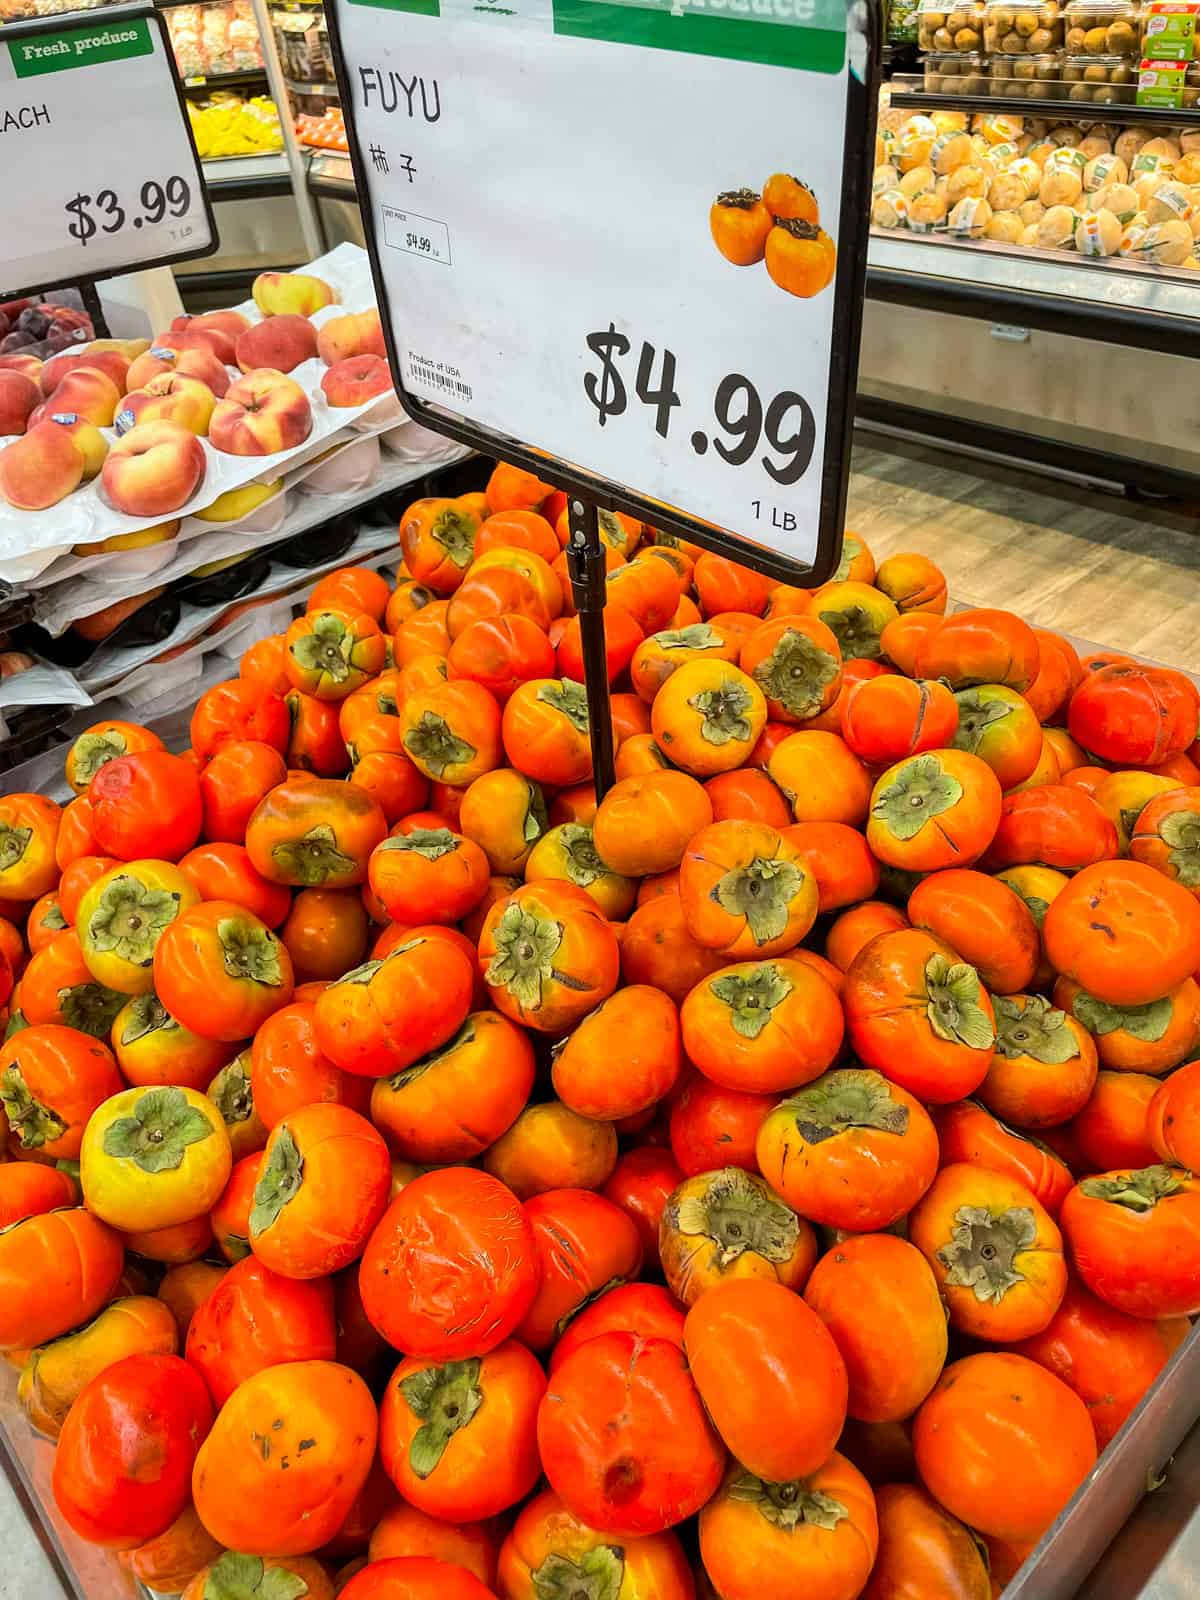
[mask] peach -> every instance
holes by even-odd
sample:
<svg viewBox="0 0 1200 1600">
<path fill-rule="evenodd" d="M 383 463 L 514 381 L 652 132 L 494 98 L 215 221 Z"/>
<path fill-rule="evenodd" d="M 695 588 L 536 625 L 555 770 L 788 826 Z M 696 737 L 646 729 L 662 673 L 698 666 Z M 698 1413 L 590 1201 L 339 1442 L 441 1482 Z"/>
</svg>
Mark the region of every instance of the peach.
<svg viewBox="0 0 1200 1600">
<path fill-rule="evenodd" d="M 99 427 L 111 426 L 122 399 L 121 391 L 107 374 L 95 368 L 82 366 L 70 370 L 31 416 L 30 423 L 40 422 L 53 413 L 70 413 L 80 415 Z"/>
<path fill-rule="evenodd" d="M 227 329 L 221 327 L 199 326 L 194 323 L 172 333 L 171 337 L 180 341 L 179 345 L 180 351 L 203 350 L 215 355 L 222 363 L 234 364 L 236 340 L 240 335 L 231 335 Z"/>
<path fill-rule="evenodd" d="M 321 380 L 321 387 L 332 407 L 348 407 L 360 405 L 379 395 L 393 390 L 389 365 L 381 357 L 371 354 L 363 354 L 339 362 L 328 369 Z"/>
<path fill-rule="evenodd" d="M 87 347 L 89 351 L 108 350 L 117 350 L 130 363 L 147 350 L 151 342 L 147 337 L 132 339 L 94 339 Z"/>
<path fill-rule="evenodd" d="M 236 363 L 244 373 L 261 368 L 271 368 L 285 373 L 317 355 L 317 331 L 306 317 L 281 313 L 250 327 L 237 341 Z"/>
<path fill-rule="evenodd" d="M 0 495 L 13 507 L 20 510 L 42 510 L 54 505 L 75 489 L 82 480 L 84 469 L 83 455 L 65 429 L 47 421 L 35 425 L 0 452 Z"/>
<path fill-rule="evenodd" d="M 233 343 L 250 325 L 249 319 L 234 309 L 221 309 L 194 316 L 183 314 L 174 319 L 170 331 L 175 334 L 188 328 L 213 331 L 223 334 Z"/>
<path fill-rule="evenodd" d="M 369 354 L 387 358 L 380 315 L 376 307 L 366 311 L 334 317 L 323 323 L 318 330 L 317 347 L 319 358 L 329 367 L 358 355 Z"/>
<path fill-rule="evenodd" d="M 103 372 L 113 381 L 121 395 L 126 391 L 130 360 L 118 350 L 98 349 L 90 345 L 81 351 L 73 350 L 55 355 L 45 362 L 38 377 L 43 395 L 49 398 L 67 374 L 84 367 Z"/>
<path fill-rule="evenodd" d="M 83 481 L 89 481 L 97 476 L 101 470 L 109 448 L 108 442 L 98 428 L 85 418 L 73 413 L 54 412 L 45 420 L 49 425 L 63 429 L 72 439 L 83 460 Z"/>
<path fill-rule="evenodd" d="M 207 471 L 204 450 L 197 436 L 176 422 L 160 420 L 141 423 L 113 444 L 101 473 L 101 488 L 108 502 L 117 510 L 134 517 L 169 518 L 195 494 Z"/>
<path fill-rule="evenodd" d="M 216 404 L 210 424 L 210 441 L 215 448 L 226 453 L 247 456 L 266 455 L 296 447 L 308 437 L 312 426 L 311 408 L 306 394 L 300 385 L 277 370 L 265 368 L 250 373 L 232 385 L 224 398 Z"/>
<path fill-rule="evenodd" d="M 35 379 L 27 374 L 13 370 L 0 370 L 0 435 L 23 434 L 30 414 L 40 404 L 42 397 L 41 391 Z"/>
<path fill-rule="evenodd" d="M 112 553 L 147 547 L 176 539 L 182 524 L 180 519 L 173 519 L 124 534 L 116 535 L 95 543 L 75 545 L 71 551 L 76 557 Z"/>
<path fill-rule="evenodd" d="M 116 418 L 116 427 L 119 435 L 127 433 L 137 424 L 164 419 L 178 423 L 200 437 L 207 433 L 216 398 L 211 390 L 199 379 L 168 371 L 152 379 L 141 389 L 130 392 L 125 398 Z"/>
<path fill-rule="evenodd" d="M 198 519 L 214 523 L 239 521 L 280 492 L 283 486 L 283 479 L 277 479 L 268 483 L 250 483 L 227 491 L 217 497 L 211 504 L 191 513 Z"/>
<path fill-rule="evenodd" d="M 172 372 L 199 380 L 207 386 L 217 398 L 222 397 L 229 387 L 230 377 L 225 365 L 211 350 L 194 348 L 178 351 L 154 345 L 130 365 L 127 381 L 128 391 L 143 388 L 155 378 Z"/>
<path fill-rule="evenodd" d="M 18 352 L 7 355 L 0 356 L 0 370 L 20 372 L 38 381 L 40 371 L 44 363 L 41 359 L 23 352 Z"/>
<path fill-rule="evenodd" d="M 311 275 L 299 273 L 264 272 L 258 275 L 252 289 L 253 298 L 263 316 L 268 318 L 282 314 L 297 314 L 307 316 L 327 305 L 336 303 L 338 298 L 334 289 L 323 280 Z"/>
</svg>

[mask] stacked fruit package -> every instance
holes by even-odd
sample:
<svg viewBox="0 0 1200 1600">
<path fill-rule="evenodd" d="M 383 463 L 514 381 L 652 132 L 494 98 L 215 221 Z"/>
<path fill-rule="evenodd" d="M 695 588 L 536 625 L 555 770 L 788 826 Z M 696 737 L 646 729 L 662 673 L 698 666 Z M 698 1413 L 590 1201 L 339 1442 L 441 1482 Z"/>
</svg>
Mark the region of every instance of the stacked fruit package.
<svg viewBox="0 0 1200 1600">
<path fill-rule="evenodd" d="M 1200 1312 L 1200 988 L 1200 787 L 1196 689 L 1185 675 L 1073 646 L 1000 610 L 947 615 L 943 574 L 918 553 L 875 559 L 851 533 L 835 579 L 811 593 L 603 512 L 617 783 L 596 805 L 563 494 L 502 463 L 480 493 L 414 502 L 401 518 L 397 582 L 352 566 L 321 580 L 289 628 L 246 651 L 238 676 L 203 693 L 181 754 L 131 722 L 97 721 L 66 754 L 69 806 L 32 793 L 0 798 L 0 991 L 9 1015 L 0 1086 L 10 1136 L 0 1174 L 0 1333 L 30 1425 L 53 1441 L 56 1512 L 156 1593 L 359 1600 L 540 1600 L 560 1596 L 814 1600 L 998 1594 L 1090 1472 Z"/>
</svg>

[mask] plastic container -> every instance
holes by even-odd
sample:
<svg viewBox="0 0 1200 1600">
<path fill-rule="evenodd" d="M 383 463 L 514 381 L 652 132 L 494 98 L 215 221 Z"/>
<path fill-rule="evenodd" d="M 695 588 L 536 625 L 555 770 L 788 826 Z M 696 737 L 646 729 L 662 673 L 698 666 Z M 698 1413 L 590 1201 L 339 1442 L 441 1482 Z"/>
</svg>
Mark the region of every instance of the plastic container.
<svg viewBox="0 0 1200 1600">
<path fill-rule="evenodd" d="M 923 52 L 970 54 L 981 49 L 984 11 L 982 0 L 948 9 L 941 0 L 922 0 L 918 14 L 917 35 L 918 46 Z"/>
<path fill-rule="evenodd" d="M 1138 7 L 1126 0 L 1068 0 L 1064 10 L 1064 47 L 1069 55 L 1102 57 L 1113 56 L 1136 59 L 1140 56 L 1141 13 Z"/>
<path fill-rule="evenodd" d="M 990 56 L 1042 55 L 1062 49 L 1064 34 L 1063 16 L 1056 0 L 1043 0 L 1042 4 L 1024 7 L 1015 6 L 1002 0 L 988 0 L 984 25 L 984 50 Z"/>
<path fill-rule="evenodd" d="M 926 56 L 924 63 L 924 87 L 926 92 L 933 93 L 967 95 L 982 95 L 988 93 L 987 64 L 983 56 L 977 53 L 965 54 L 940 54 Z"/>
<path fill-rule="evenodd" d="M 1070 103 L 1104 105 L 1134 103 L 1137 91 L 1138 70 L 1135 63 L 1122 56 L 1091 57 L 1077 56 L 1066 59 L 1062 68 L 1062 94 Z"/>
<path fill-rule="evenodd" d="M 1148 0 L 1142 11 L 1140 53 L 1143 59 L 1158 61 L 1189 61 L 1200 58 L 1196 45 L 1197 24 L 1200 17 L 1200 5 L 1193 0 Z"/>
<path fill-rule="evenodd" d="M 1008 56 L 1002 55 L 988 57 L 988 86 L 986 92 L 997 98 L 1022 98 L 1047 101 L 1060 98 L 1063 92 L 1061 82 L 1064 63 L 1060 52 L 1049 52 L 1037 55 Z"/>
</svg>

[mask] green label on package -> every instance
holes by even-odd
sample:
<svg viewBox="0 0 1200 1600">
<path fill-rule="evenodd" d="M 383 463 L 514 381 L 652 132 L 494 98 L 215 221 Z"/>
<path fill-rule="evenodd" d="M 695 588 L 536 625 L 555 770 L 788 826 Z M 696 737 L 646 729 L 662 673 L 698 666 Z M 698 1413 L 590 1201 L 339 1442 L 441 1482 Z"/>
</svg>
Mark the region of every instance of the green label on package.
<svg viewBox="0 0 1200 1600">
<path fill-rule="evenodd" d="M 1149 4 L 1144 15 L 1142 55 L 1150 61 L 1191 61 L 1194 57 L 1195 35 L 1198 7 L 1169 0 L 1164 3 Z"/>
<path fill-rule="evenodd" d="M 1179 109 L 1182 104 L 1186 67 L 1184 63 L 1143 61 L 1139 69 L 1136 102 L 1139 106 Z"/>
</svg>

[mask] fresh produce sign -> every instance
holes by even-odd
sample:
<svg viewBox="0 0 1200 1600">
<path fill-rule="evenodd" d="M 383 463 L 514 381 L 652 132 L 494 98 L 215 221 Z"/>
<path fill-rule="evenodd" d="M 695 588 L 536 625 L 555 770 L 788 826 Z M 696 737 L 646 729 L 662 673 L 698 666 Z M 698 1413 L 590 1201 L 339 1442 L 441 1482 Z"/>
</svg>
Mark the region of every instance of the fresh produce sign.
<svg viewBox="0 0 1200 1600">
<path fill-rule="evenodd" d="M 827 578 L 836 565 L 845 500 L 846 444 L 857 366 L 872 107 L 869 36 L 877 14 L 833 0 L 727 5 L 725 0 L 513 0 L 342 0 L 334 7 L 342 98 L 394 368 L 414 415 L 480 446 L 549 452 L 594 499 L 661 522 L 673 520 L 706 546 L 740 551 L 781 577 Z"/>
<path fill-rule="evenodd" d="M 162 18 L 149 7 L 106 10 L 101 18 L 69 23 L 61 15 L 6 27 L 0 45 L 0 145 L 6 177 L 0 197 L 0 231 L 5 241 L 4 290 L 42 288 L 205 255 L 217 247 L 217 235 L 178 86 Z"/>
</svg>

